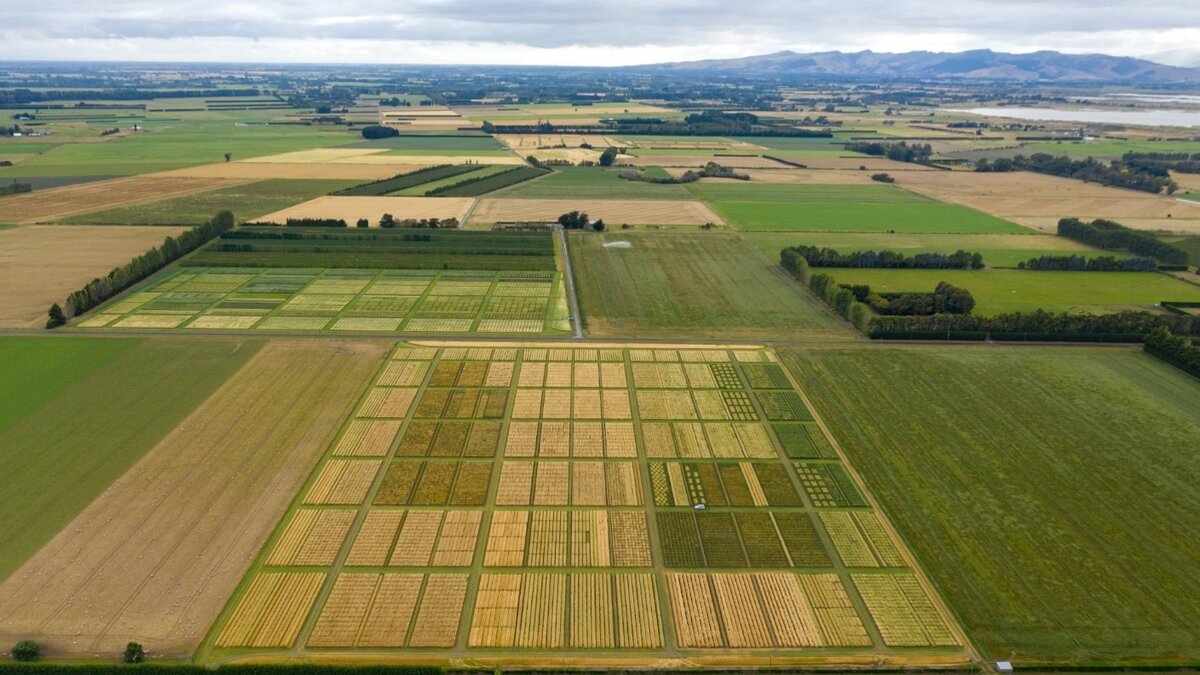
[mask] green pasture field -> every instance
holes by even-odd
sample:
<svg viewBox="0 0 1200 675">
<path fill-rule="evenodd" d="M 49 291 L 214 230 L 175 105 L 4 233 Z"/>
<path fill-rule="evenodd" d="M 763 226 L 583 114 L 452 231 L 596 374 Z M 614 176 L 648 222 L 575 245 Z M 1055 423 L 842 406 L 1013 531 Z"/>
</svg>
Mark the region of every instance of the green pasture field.
<svg viewBox="0 0 1200 675">
<path fill-rule="evenodd" d="M 858 483 L 853 468 L 832 451 L 832 445 L 772 353 L 760 348 L 588 345 L 539 347 L 424 343 L 420 347 L 401 343 L 384 363 L 375 381 L 310 475 L 199 648 L 197 663 L 290 657 L 413 659 L 433 665 L 475 656 L 499 663 L 536 661 L 541 665 L 659 664 L 664 656 L 735 658 L 742 668 L 809 658 L 887 663 L 964 663 L 970 657 L 957 629 Z M 682 613 L 668 599 L 678 573 L 734 572 L 743 575 L 746 592 L 711 594 L 709 577 L 699 576 L 701 603 Z M 307 573 L 307 592 L 287 595 L 296 601 L 278 605 L 259 591 L 282 573 Z M 330 493 L 328 477 L 354 471 L 359 489 Z M 804 626 L 805 632 L 768 634 L 763 605 L 772 605 L 776 625 Z M 333 546 L 323 558 L 295 555 L 317 539 Z M 421 602 L 403 603 L 389 587 L 404 580 Z M 756 616 L 765 643 L 739 637 Z M 503 607 L 497 611 L 496 581 L 514 582 Z M 696 624 L 714 625 L 713 638 L 686 638 Z M 314 519 L 338 519 L 344 527 L 310 526 Z M 732 576 L 711 577 L 718 590 Z M 404 577 L 376 577 L 403 568 Z"/>
<path fill-rule="evenodd" d="M 342 128 L 270 125 L 260 124 L 240 126 L 233 119 L 221 120 L 199 120 L 151 126 L 139 134 L 103 142 L 67 143 L 21 163 L 18 167 L 0 169 L 0 182 L 8 175 L 15 175 L 14 169 L 27 176 L 129 175 L 225 161 L 224 154 L 231 153 L 236 160 L 295 151 L 343 145 L 354 140 L 355 135 Z"/>
<path fill-rule="evenodd" d="M 360 184 L 340 192 L 340 196 L 380 196 L 398 194 L 405 194 L 410 189 L 418 189 L 431 182 L 461 175 L 479 170 L 475 165 L 452 165 L 448 164 L 423 168 L 393 176 L 392 178 Z"/>
<path fill-rule="evenodd" d="M 1185 374 L 1134 349 L 913 347 L 901 349 L 784 349 L 781 354 L 855 465 L 987 658 L 1027 663 L 1195 663 L 1200 657 L 1200 576 L 1196 575 L 1193 543 L 1200 535 L 1200 501 L 1194 499 L 1200 468 L 1190 450 L 1200 429 L 1200 385 Z"/>
<path fill-rule="evenodd" d="M 410 196 L 423 196 L 432 190 L 457 183 L 464 180 L 485 176 L 490 176 L 515 168 L 508 165 L 486 165 L 472 168 L 466 171 L 455 173 L 449 176 L 405 188 L 401 190 L 387 193 L 391 195 Z M 456 169 L 464 165 L 455 165 Z"/>
<path fill-rule="evenodd" d="M 1161 301 L 1200 302 L 1200 287 L 1159 272 L 1071 272 L 1025 271 L 1009 269 L 965 270 L 901 270 L 840 268 L 824 270 L 841 284 L 868 284 L 877 292 L 932 291 L 938 282 L 945 281 L 969 290 L 977 301 L 973 313 L 984 315 L 1032 311 L 1104 313 L 1128 309 L 1150 309 Z"/>
<path fill-rule="evenodd" d="M 231 210 L 239 221 L 249 221 L 332 192 L 356 185 L 356 181 L 334 180 L 268 179 L 229 187 L 75 216 L 62 220 L 74 224 L 130 224 L 185 225 L 202 224 L 222 210 Z"/>
<path fill-rule="evenodd" d="M 250 329 L 288 332 L 453 334 L 560 335 L 569 329 L 562 276 L 555 271 L 401 270 L 354 269 L 350 270 L 187 267 L 171 271 L 146 287 L 122 295 L 75 321 L 80 330 L 96 328 L 126 329 L 130 331 L 179 329 L 190 333 Z"/>
<path fill-rule="evenodd" d="M 940 203 L 860 203 L 844 201 L 774 202 L 732 201 L 713 201 L 709 204 L 727 222 L 746 232 L 805 232 L 971 234 L 980 233 L 1023 233 L 1029 229 L 984 213 L 956 205 Z"/>
<path fill-rule="evenodd" d="M 456 185 L 454 181 L 443 182 L 441 191 L 434 193 L 438 186 L 431 187 L 427 194 L 440 197 L 475 197 L 516 185 L 541 177 L 547 173 L 546 169 L 529 166 L 509 166 L 495 170 L 482 172 L 469 177 L 481 177 L 481 179 L 465 185 Z"/>
<path fill-rule="evenodd" d="M 980 253 L 988 267 L 1015 267 L 1021 262 L 1043 255 L 1081 255 L 1086 257 L 1109 256 L 1124 258 L 1130 255 L 1120 252 L 1102 251 L 1063 237 L 1039 234 L 1029 230 L 1027 234 L 915 234 L 811 232 L 747 232 L 744 236 L 772 260 L 777 260 L 781 250 L 786 247 L 803 245 L 833 248 L 844 253 L 869 250 L 902 252 L 911 255 L 922 252 L 952 253 L 958 250 Z"/>
<path fill-rule="evenodd" d="M 715 337 L 792 337 L 807 335 L 839 338 L 852 336 L 847 326 L 818 303 L 800 285 L 773 267 L 736 233 L 650 233 L 614 232 L 601 234 L 572 233 L 568 238 L 582 314 L 590 333 L 600 336 Z M 623 241 L 632 242 L 632 249 L 605 248 L 604 244 Z"/>
<path fill-rule="evenodd" d="M 715 203 L 730 202 L 741 202 L 774 204 L 785 203 L 795 204 L 804 203 L 890 204 L 929 204 L 938 202 L 929 198 L 894 186 L 878 184 L 864 185 L 792 184 L 760 184 L 752 182 L 712 182 L 700 181 L 686 185 L 688 189 L 701 199 Z"/>
<path fill-rule="evenodd" d="M 664 200 L 691 200 L 693 196 L 684 185 L 672 184 L 657 184 L 620 179 L 620 171 L 631 170 L 608 167 L 555 167 L 553 172 L 542 177 L 513 186 L 496 195 L 508 198 L 553 199 L 575 198 L 582 199 L 641 199 Z"/>
<path fill-rule="evenodd" d="M 332 268 L 436 269 L 461 270 L 552 271 L 556 269 L 557 252 L 552 235 L 545 232 L 506 232 L 498 233 L 452 229 L 374 228 L 285 228 L 248 226 L 223 235 L 183 262 L 186 266 Z"/>
<path fill-rule="evenodd" d="M 188 341 L 174 339 L 34 338 L 0 337 L 0 437 L 0 490 L 5 496 L 0 505 L 0 581 L 16 569 L 250 359 L 262 343 L 255 340 L 235 339 Z"/>
<path fill-rule="evenodd" d="M 1104 139 L 1104 140 L 1085 142 L 1047 142 L 1031 143 L 1025 146 L 1026 154 L 1040 152 L 1058 155 L 1107 157 L 1118 157 L 1128 152 L 1195 153 L 1200 151 L 1200 142 L 1176 141 L 1124 141 Z"/>
</svg>

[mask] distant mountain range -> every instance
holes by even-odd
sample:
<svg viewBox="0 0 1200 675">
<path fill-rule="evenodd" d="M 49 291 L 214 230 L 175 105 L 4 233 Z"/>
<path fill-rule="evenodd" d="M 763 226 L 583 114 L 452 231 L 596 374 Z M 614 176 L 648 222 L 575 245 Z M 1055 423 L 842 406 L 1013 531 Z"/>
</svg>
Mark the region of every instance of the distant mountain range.
<svg viewBox="0 0 1200 675">
<path fill-rule="evenodd" d="M 654 64 L 632 67 L 645 72 L 689 72 L 702 71 L 746 76 L 805 77 L 922 80 L 977 80 L 1055 83 L 1078 82 L 1141 84 L 1200 84 L 1200 68 L 1187 68 L 1165 65 L 1142 59 L 1095 54 L 1068 54 L 1052 51 L 1017 54 L 980 50 L 951 53 L 920 51 L 901 53 L 881 53 L 868 51 L 849 53 L 837 51 L 810 53 L 787 51 L 742 58 Z"/>
</svg>

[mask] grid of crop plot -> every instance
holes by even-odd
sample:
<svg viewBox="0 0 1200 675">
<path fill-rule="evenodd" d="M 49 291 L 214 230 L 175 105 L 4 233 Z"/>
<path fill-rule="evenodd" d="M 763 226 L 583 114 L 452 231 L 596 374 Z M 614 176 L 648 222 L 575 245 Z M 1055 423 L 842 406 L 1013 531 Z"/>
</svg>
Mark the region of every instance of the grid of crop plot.
<svg viewBox="0 0 1200 675">
<path fill-rule="evenodd" d="M 146 289 L 118 299 L 79 322 L 82 328 L 225 330 L 323 331 L 337 332 L 472 333 L 508 335 L 555 335 L 567 331 L 565 294 L 560 274 L 555 272 L 446 270 L 276 269 L 254 270 L 214 268 L 184 268 Z"/>
<path fill-rule="evenodd" d="M 860 486 L 770 351 L 753 349 L 618 349 L 400 345 L 385 363 L 208 639 L 208 653 L 398 651 L 440 662 L 462 657 L 483 659 L 645 657 L 648 661 L 673 654 L 698 659 L 735 652 L 746 659 L 826 658 L 832 653 L 875 657 L 962 654 L 957 632 Z"/>
</svg>

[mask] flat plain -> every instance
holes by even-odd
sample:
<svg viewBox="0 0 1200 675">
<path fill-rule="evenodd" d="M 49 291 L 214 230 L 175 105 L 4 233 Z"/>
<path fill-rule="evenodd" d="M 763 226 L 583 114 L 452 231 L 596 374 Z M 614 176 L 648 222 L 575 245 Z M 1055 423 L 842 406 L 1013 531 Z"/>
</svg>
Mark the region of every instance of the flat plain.
<svg viewBox="0 0 1200 675">
<path fill-rule="evenodd" d="M 1034 349 L 1014 347 L 958 349 L 917 347 L 900 349 L 785 349 L 783 359 L 812 397 L 816 407 L 961 618 L 986 657 L 1057 662 L 1111 660 L 1152 664 L 1193 661 L 1198 657 L 1195 615 L 1200 596 L 1190 543 L 1200 534 L 1200 512 L 1191 487 L 1200 477 L 1187 449 L 1200 428 L 1196 380 L 1133 349 Z"/>
</svg>

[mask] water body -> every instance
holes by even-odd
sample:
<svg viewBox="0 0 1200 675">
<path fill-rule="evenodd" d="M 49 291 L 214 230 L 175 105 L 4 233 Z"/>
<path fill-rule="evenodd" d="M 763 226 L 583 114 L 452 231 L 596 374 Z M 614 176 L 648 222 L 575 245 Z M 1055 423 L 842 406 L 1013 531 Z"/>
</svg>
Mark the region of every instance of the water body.
<svg viewBox="0 0 1200 675">
<path fill-rule="evenodd" d="M 1098 110 L 1079 110 L 1033 107 L 980 107 L 968 109 L 947 109 L 946 112 L 968 113 L 995 117 L 1027 120 L 1151 126 L 1198 127 L 1200 123 L 1200 111 L 1154 110 L 1120 111 Z"/>
</svg>

